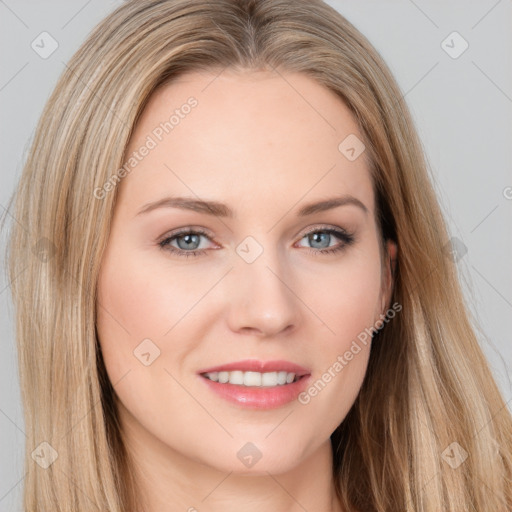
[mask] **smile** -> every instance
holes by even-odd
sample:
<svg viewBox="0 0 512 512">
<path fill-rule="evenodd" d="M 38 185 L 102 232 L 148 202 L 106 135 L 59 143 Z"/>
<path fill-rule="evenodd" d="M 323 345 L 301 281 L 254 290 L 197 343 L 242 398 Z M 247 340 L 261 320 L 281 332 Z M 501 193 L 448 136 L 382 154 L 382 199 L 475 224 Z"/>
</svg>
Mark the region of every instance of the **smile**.
<svg viewBox="0 0 512 512">
<path fill-rule="evenodd" d="M 263 410 L 279 408 L 296 400 L 298 396 L 307 386 L 311 378 L 311 370 L 297 364 L 284 360 L 265 361 L 255 360 L 245 360 L 243 361 L 235 361 L 218 366 L 207 368 L 198 372 L 198 377 L 208 387 L 208 391 L 228 402 L 247 409 Z"/>
</svg>

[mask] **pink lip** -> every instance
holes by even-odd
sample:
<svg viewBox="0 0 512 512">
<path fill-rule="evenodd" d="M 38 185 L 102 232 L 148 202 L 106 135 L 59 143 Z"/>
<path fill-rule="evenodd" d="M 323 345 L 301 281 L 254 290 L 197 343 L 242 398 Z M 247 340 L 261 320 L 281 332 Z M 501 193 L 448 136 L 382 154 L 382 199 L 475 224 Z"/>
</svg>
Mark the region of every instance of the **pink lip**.
<svg viewBox="0 0 512 512">
<path fill-rule="evenodd" d="M 198 372 L 201 379 L 210 389 L 226 400 L 237 405 L 245 408 L 262 410 L 278 408 L 296 399 L 299 394 L 305 389 L 311 376 L 305 368 L 287 361 L 268 361 L 246 360 L 209 368 Z M 233 370 L 248 371 L 256 371 L 262 373 L 276 371 L 286 371 L 290 373 L 295 373 L 299 380 L 290 384 L 280 385 L 272 387 L 249 387 L 225 383 L 214 382 L 200 374 Z"/>
<path fill-rule="evenodd" d="M 291 362 L 282 360 L 270 361 L 248 360 L 243 360 L 241 361 L 229 363 L 205 369 L 198 372 L 200 374 L 224 371 L 233 371 L 237 370 L 244 371 L 253 371 L 262 373 L 278 371 L 285 371 L 289 373 L 295 373 L 299 377 L 310 374 L 309 370 Z"/>
</svg>

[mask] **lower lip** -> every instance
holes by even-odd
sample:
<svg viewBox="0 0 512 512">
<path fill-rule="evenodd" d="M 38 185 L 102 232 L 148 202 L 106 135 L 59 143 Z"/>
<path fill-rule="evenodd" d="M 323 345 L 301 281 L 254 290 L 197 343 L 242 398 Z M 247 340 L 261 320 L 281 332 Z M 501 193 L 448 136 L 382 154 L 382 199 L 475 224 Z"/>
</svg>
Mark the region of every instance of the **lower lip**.
<svg viewBox="0 0 512 512">
<path fill-rule="evenodd" d="M 278 408 L 297 399 L 297 396 L 306 388 L 310 375 L 303 376 L 295 382 L 288 384 L 271 387 L 251 387 L 226 383 L 215 382 L 207 378 L 200 375 L 201 380 L 205 382 L 212 391 L 228 401 L 244 408 L 264 410 Z"/>
</svg>

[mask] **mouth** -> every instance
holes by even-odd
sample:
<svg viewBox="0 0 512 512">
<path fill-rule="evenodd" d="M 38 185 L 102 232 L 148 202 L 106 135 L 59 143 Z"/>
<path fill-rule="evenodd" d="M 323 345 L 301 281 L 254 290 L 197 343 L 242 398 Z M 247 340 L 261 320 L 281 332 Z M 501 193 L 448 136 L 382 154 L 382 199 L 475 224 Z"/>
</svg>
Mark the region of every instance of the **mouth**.
<svg viewBox="0 0 512 512">
<path fill-rule="evenodd" d="M 241 407 L 255 409 L 271 409 L 280 407 L 296 399 L 298 394 L 305 388 L 311 375 L 309 370 L 294 363 L 286 361 L 269 361 L 245 360 L 201 370 L 198 374 L 209 389 L 224 399 Z"/>
</svg>

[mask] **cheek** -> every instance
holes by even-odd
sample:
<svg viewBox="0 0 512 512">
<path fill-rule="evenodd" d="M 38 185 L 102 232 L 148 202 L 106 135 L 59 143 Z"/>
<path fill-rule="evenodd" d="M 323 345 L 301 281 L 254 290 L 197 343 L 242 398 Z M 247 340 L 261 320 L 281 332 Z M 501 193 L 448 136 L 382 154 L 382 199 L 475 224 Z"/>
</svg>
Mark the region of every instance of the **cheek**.
<svg viewBox="0 0 512 512">
<path fill-rule="evenodd" d="M 150 430 L 157 425 L 178 426 L 166 404 L 174 404 L 174 410 L 190 407 L 190 399 L 166 371 L 182 380 L 177 369 L 181 369 L 187 353 L 192 347 L 187 338 L 182 336 L 180 319 L 183 318 L 183 325 L 187 326 L 188 312 L 206 288 L 205 282 L 192 285 L 191 281 L 192 273 L 187 273 L 149 264 L 143 253 L 138 254 L 133 249 L 124 251 L 120 244 L 104 256 L 98 283 L 97 320 L 98 336 L 107 373 L 123 406 L 123 411 L 127 411 Z M 180 438 L 180 433 L 171 429 L 172 437 Z M 144 365 L 144 354 L 148 354 L 150 364 Z M 123 253 L 131 256 L 120 257 Z M 172 345 L 168 342 L 172 336 Z"/>
<path fill-rule="evenodd" d="M 129 338 L 134 343 L 145 338 L 160 339 L 180 320 L 210 285 L 195 277 L 194 272 L 187 272 L 179 268 L 171 268 L 164 265 L 156 266 L 149 263 L 143 253 L 138 257 L 133 255 L 128 258 L 120 259 L 113 257 L 106 258 L 103 264 L 98 286 L 98 320 L 99 328 L 110 331 L 111 335 L 104 338 Z"/>
<path fill-rule="evenodd" d="M 322 275 L 316 274 L 316 282 L 325 282 L 324 288 L 316 287 L 316 292 L 309 295 L 311 302 L 311 309 L 316 312 L 327 328 L 321 327 L 323 335 L 317 337 L 317 344 L 310 356 L 312 360 L 317 361 L 317 372 L 299 402 L 306 406 L 316 416 L 325 418 L 327 429 L 334 429 L 344 418 L 355 401 L 365 376 L 371 345 L 371 328 L 379 317 L 381 290 L 380 286 L 381 272 L 378 245 L 363 251 L 354 252 L 344 260 L 342 264 L 333 266 L 329 272 L 323 270 Z"/>
<path fill-rule="evenodd" d="M 318 287 L 312 298 L 321 319 L 330 329 L 331 336 L 327 336 L 326 340 L 330 340 L 330 345 L 343 349 L 349 341 L 357 337 L 359 333 L 372 326 L 380 313 L 381 285 L 381 274 L 380 261 L 377 250 L 370 250 L 366 253 L 352 253 L 341 265 L 333 266 L 330 272 L 326 272 L 323 279 L 316 276 L 318 282 L 325 283 L 323 287 Z"/>
<path fill-rule="evenodd" d="M 142 366 L 137 354 L 144 348 L 142 353 L 151 352 L 150 357 L 158 356 L 150 366 L 153 371 L 182 367 L 187 354 L 200 343 L 202 331 L 209 325 L 204 319 L 205 311 L 203 305 L 208 301 L 199 301 L 218 279 L 217 274 L 193 271 L 193 265 L 185 266 L 169 263 L 161 256 L 156 265 L 145 252 L 123 247 L 122 243 L 116 242 L 104 257 L 98 282 L 97 319 L 97 328 L 104 361 L 111 381 L 115 382 L 129 371 L 138 373 Z"/>
<path fill-rule="evenodd" d="M 166 315 L 175 305 L 172 293 L 163 294 L 166 285 L 151 272 L 147 264 L 134 256 L 134 251 L 110 250 L 104 257 L 98 282 L 97 315 L 97 329 L 103 356 L 111 381 L 115 382 L 127 372 L 139 368 L 141 363 L 134 357 L 134 352 L 143 341 L 148 339 L 155 343 L 154 354 L 160 350 L 160 336 L 171 327 L 166 320 Z"/>
</svg>

